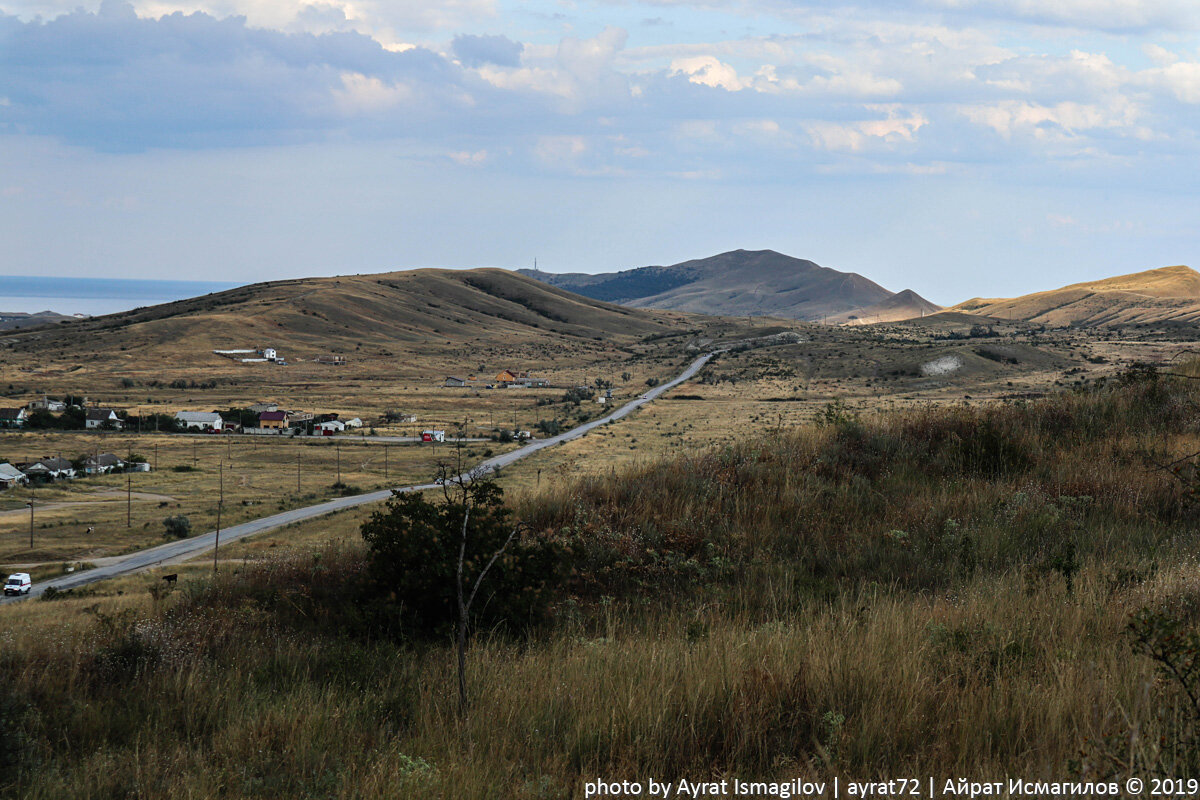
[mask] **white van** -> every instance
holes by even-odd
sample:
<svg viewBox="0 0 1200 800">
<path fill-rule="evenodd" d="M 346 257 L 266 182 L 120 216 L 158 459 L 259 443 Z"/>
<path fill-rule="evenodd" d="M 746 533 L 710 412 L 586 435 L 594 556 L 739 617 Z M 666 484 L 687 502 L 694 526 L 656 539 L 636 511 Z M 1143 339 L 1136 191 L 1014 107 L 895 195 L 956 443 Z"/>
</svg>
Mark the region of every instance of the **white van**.
<svg viewBox="0 0 1200 800">
<path fill-rule="evenodd" d="M 30 575 L 27 573 L 14 573 L 8 577 L 4 587 L 4 592 L 5 596 L 12 595 L 29 594 L 32 584 Z"/>
</svg>

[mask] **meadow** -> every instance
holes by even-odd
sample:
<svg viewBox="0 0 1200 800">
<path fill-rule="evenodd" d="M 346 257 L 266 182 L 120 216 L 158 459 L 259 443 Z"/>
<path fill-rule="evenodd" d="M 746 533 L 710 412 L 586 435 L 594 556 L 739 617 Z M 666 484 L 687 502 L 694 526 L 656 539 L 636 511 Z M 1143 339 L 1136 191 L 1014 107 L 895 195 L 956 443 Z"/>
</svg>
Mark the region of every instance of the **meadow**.
<svg viewBox="0 0 1200 800">
<path fill-rule="evenodd" d="M 1195 453 L 1200 450 L 1200 369 L 1191 364 L 1176 378 L 1143 368 L 1032 400 L 862 413 L 833 402 L 806 424 L 785 424 L 717 446 L 691 449 L 509 492 L 514 514 L 570 551 L 571 572 L 541 625 L 521 634 L 500 628 L 477 632 L 468 653 L 469 711 L 461 713 L 455 696 L 452 646 L 441 637 L 383 634 L 358 605 L 369 554 L 354 532 L 364 510 L 311 522 L 239 545 L 214 579 L 198 568 L 174 590 L 146 575 L 65 599 L 21 604 L 0 614 L 0 725 L 22 735 L 1 740 L 0 787 L 19 797 L 335 797 L 576 798 L 587 780 L 854 778 L 1089 780 L 1195 776 L 1200 769 L 1193 648 L 1200 611 Z"/>
</svg>

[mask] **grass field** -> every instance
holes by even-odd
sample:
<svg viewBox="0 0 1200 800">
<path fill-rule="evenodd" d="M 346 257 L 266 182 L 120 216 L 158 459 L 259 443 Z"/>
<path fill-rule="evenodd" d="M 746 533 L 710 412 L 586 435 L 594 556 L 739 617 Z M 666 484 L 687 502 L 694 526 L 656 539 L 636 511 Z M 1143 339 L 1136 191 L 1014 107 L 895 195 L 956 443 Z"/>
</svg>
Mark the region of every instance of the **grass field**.
<svg viewBox="0 0 1200 800">
<path fill-rule="evenodd" d="M 181 567 L 181 585 L 170 590 L 154 575 L 132 576 L 69 599 L 21 604 L 0 614 L 0 718 L 25 734 L 0 749 L 0 785 L 23 798 L 141 796 L 579 798 L 587 780 L 932 778 L 1083 780 L 1197 776 L 1199 719 L 1186 700 L 1196 681 L 1173 679 L 1145 645 L 1185 656 L 1198 619 L 1196 464 L 1175 472 L 1158 467 L 1200 449 L 1196 381 L 1133 372 L 1105 385 L 1007 405 L 906 409 L 868 417 L 842 411 L 819 424 L 785 425 L 720 446 L 692 449 L 630 465 L 516 485 L 513 509 L 536 529 L 579 547 L 548 622 L 526 637 L 481 631 L 468 652 L 471 713 L 458 713 L 449 642 L 369 634 L 352 600 L 366 554 L 356 532 L 367 508 L 315 520 L 230 546 L 213 581 L 210 563 Z M 654 424 L 644 411 L 631 424 Z"/>
<path fill-rule="evenodd" d="M 61 433 L 8 434 L 0 437 L 0 458 L 15 460 L 57 454 L 70 458 L 89 453 L 142 454 L 155 468 L 151 472 L 87 477 L 6 491 L 0 500 L 0 569 L 46 562 L 88 562 L 163 542 L 165 516 L 187 515 L 196 534 L 215 528 L 219 498 L 224 497 L 221 521 L 224 527 L 348 493 L 430 481 L 440 462 L 452 456 L 448 445 L 363 443 L 351 437 L 286 439 L 279 437 L 188 436 Z M 517 446 L 510 443 L 484 442 L 467 446 L 464 455 L 473 462 Z M 33 548 L 29 543 L 29 502 L 33 502 Z"/>
</svg>

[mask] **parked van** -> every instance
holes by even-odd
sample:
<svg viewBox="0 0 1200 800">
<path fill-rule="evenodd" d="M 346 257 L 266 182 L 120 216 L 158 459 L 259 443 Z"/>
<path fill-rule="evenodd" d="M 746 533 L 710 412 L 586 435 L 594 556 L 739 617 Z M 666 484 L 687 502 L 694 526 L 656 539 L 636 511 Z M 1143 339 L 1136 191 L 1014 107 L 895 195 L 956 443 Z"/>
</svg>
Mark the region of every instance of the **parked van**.
<svg viewBox="0 0 1200 800">
<path fill-rule="evenodd" d="M 27 573 L 14 573 L 8 577 L 4 587 L 4 592 L 5 596 L 12 595 L 29 594 L 32 584 L 30 575 Z"/>
</svg>

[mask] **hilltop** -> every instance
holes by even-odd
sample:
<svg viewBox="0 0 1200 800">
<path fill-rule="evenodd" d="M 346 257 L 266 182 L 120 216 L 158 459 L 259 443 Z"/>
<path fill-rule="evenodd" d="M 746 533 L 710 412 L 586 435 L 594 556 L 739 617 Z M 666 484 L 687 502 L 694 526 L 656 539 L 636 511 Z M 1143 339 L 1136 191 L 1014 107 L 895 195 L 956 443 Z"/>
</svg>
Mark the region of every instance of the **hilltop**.
<svg viewBox="0 0 1200 800">
<path fill-rule="evenodd" d="M 1188 266 L 1177 265 L 1098 280 L 1078 283 L 1051 290 L 1005 299 L 972 298 L 947 310 L 994 318 L 1055 325 L 1112 325 L 1169 321 L 1190 322 L 1200 321 L 1200 274 Z"/>
<path fill-rule="evenodd" d="M 579 294 L 632 307 L 666 309 L 716 315 L 747 316 L 772 316 L 812 321 L 860 309 L 873 308 L 898 296 L 859 274 L 842 272 L 770 250 L 752 251 L 739 249 L 702 259 L 688 261 L 670 266 L 652 266 L 594 275 L 576 273 L 554 274 L 521 269 L 520 273 Z M 897 308 L 907 303 L 930 304 L 909 291 L 908 296 L 897 301 Z M 912 316 L 920 316 L 919 308 Z"/>
</svg>

